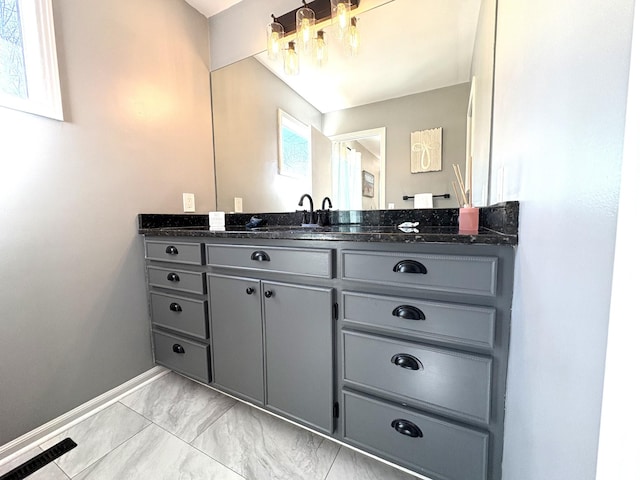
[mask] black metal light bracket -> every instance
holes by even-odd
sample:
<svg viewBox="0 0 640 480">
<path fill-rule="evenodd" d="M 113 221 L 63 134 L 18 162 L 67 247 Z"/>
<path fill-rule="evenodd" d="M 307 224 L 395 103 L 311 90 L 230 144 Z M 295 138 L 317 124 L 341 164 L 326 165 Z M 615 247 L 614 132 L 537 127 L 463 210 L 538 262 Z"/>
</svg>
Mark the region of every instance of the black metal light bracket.
<svg viewBox="0 0 640 480">
<path fill-rule="evenodd" d="M 314 11 L 317 23 L 319 23 L 330 18 L 331 18 L 331 0 L 314 0 L 309 2 L 303 2 L 303 5 Z M 284 35 L 286 36 L 296 31 L 296 13 L 299 7 L 280 16 L 276 17 L 272 14 L 272 18 L 283 26 L 284 30 Z M 351 10 L 357 9 L 361 0 L 351 0 Z"/>
</svg>

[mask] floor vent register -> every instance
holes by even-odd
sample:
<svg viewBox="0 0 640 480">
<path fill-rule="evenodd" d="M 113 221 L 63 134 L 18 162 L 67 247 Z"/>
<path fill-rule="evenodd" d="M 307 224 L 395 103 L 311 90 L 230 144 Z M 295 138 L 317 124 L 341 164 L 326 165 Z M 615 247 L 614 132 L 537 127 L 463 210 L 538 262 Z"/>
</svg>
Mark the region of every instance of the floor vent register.
<svg viewBox="0 0 640 480">
<path fill-rule="evenodd" d="M 70 438 L 67 438 L 39 454 L 10 471 L 0 477 L 0 480 L 22 480 L 71 450 L 78 445 Z"/>
</svg>

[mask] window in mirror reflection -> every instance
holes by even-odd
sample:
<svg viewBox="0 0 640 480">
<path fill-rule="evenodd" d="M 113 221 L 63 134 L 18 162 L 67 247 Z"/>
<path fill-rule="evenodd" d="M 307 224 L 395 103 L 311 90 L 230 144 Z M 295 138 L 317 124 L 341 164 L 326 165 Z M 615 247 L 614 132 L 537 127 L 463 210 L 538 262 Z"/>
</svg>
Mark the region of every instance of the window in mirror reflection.
<svg viewBox="0 0 640 480">
<path fill-rule="evenodd" d="M 278 146 L 279 150 L 278 159 L 278 173 L 281 175 L 302 179 L 311 177 L 311 165 L 310 130 L 309 126 L 299 121 L 279 108 L 278 113 L 278 119 L 279 139 Z"/>
</svg>

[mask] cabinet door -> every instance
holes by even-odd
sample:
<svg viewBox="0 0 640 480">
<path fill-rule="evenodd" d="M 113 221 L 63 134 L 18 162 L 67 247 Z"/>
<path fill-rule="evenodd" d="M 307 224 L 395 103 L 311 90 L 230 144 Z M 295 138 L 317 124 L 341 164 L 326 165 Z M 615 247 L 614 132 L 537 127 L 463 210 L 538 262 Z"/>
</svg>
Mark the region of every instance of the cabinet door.
<svg viewBox="0 0 640 480">
<path fill-rule="evenodd" d="M 213 359 L 214 383 L 241 395 L 264 404 L 262 324 L 261 313 L 260 284 L 259 280 L 210 274 L 208 276 L 210 299 L 211 336 L 213 348 Z"/>
<path fill-rule="evenodd" d="M 333 403 L 333 337 L 332 314 L 333 292 L 331 288 L 323 288 L 268 282 L 263 282 L 266 364 L 267 404 L 274 409 L 287 414 L 324 432 L 329 433 L 333 431 L 332 407 Z"/>
</svg>

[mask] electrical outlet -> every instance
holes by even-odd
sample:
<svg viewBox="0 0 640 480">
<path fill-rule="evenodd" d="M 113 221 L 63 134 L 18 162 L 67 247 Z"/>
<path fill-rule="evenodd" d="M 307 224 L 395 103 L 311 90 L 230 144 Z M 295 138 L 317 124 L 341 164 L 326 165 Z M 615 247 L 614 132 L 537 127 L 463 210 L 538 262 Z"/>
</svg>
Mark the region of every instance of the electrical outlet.
<svg viewBox="0 0 640 480">
<path fill-rule="evenodd" d="M 195 195 L 192 193 L 183 193 L 183 211 L 186 213 L 194 212 L 196 211 L 195 206 Z"/>
<path fill-rule="evenodd" d="M 234 209 L 235 213 L 242 213 L 243 211 L 243 198 L 241 197 L 234 197 Z"/>
</svg>

